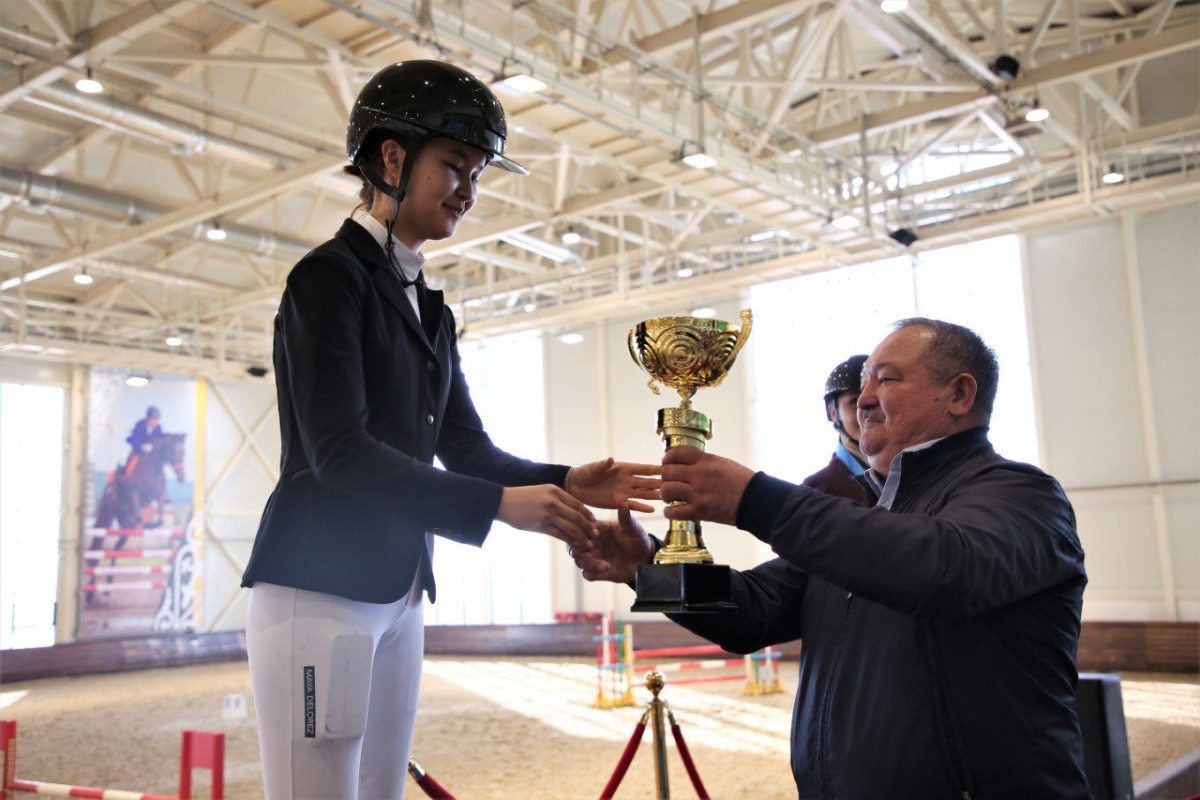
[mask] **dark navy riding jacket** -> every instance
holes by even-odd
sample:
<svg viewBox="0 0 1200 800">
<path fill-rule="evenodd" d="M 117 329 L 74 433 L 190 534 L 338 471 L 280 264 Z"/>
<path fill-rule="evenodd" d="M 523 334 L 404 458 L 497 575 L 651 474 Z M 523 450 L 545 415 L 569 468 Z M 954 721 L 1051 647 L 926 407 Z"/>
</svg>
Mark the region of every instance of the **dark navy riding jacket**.
<svg viewBox="0 0 1200 800">
<path fill-rule="evenodd" d="M 564 483 L 568 467 L 535 463 L 510 455 L 492 444 L 473 405 L 460 365 L 454 319 L 440 292 L 418 286 L 419 320 L 379 246 L 362 225 L 348 219 L 334 238 L 308 253 L 290 272 L 275 323 L 274 355 L 281 434 L 281 476 L 265 508 L 242 585 L 261 581 L 373 603 L 390 603 L 406 595 L 418 570 L 432 600 L 435 595 L 430 562 L 434 534 L 475 545 L 482 545 L 499 506 L 503 486 Z M 447 470 L 432 467 L 435 454 Z"/>
<path fill-rule="evenodd" d="M 770 545 L 780 558 L 734 576 L 735 614 L 672 616 L 675 621 L 736 653 L 801 638 L 801 663 L 792 731 L 792 770 L 803 798 L 896 799 L 1086 798 L 1081 734 L 1073 706 L 1077 676 L 1075 661 L 1086 575 L 1073 510 L 1057 482 L 1035 467 L 1005 460 L 995 453 L 981 427 L 902 455 L 902 479 L 891 510 L 866 506 L 757 474 L 739 506 L 738 525 Z M 862 481 L 873 505 L 875 490 Z"/>
</svg>

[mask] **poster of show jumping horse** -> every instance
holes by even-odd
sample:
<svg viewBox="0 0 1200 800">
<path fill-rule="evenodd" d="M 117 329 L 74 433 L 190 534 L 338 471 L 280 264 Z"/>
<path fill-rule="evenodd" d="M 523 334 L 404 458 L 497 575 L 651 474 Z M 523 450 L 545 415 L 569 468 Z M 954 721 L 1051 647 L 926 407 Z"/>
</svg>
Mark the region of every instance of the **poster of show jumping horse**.
<svg viewBox="0 0 1200 800">
<path fill-rule="evenodd" d="M 89 391 L 86 484 L 81 543 L 79 638 L 196 631 L 202 623 L 202 534 L 196 522 L 198 492 L 194 490 L 199 393 L 202 389 L 194 379 L 155 373 L 144 386 L 128 386 L 129 371 L 97 367 L 90 371 Z"/>
</svg>

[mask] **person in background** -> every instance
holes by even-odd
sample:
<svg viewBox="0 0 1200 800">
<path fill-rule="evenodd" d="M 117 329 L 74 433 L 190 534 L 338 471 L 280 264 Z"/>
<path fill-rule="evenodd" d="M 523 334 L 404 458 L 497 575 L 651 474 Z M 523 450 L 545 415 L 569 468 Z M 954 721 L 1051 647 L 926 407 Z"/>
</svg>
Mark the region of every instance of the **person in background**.
<svg viewBox="0 0 1200 800">
<path fill-rule="evenodd" d="M 1086 573 L 1073 510 L 1057 481 L 1034 466 L 1010 461 L 996 454 L 987 436 L 1000 372 L 993 351 L 971 330 L 935 319 L 902 319 L 866 360 L 858 406 L 861 450 L 872 468 L 858 480 L 869 501 L 864 505 L 771 477 L 695 447 L 672 447 L 664 457 L 662 497 L 667 518 L 733 523 L 771 546 L 779 559 L 731 576 L 736 612 L 725 615 L 671 615 L 672 620 L 733 652 L 746 653 L 799 637 L 803 643 L 792 733 L 792 770 L 800 796 L 808 798 L 946 800 L 1083 800 L 1088 797 L 1080 725 L 1075 713 L 1076 657 Z M 656 544 L 624 509 L 615 523 L 603 523 L 591 546 L 574 551 L 586 579 L 628 582 L 652 557 Z"/>
<path fill-rule="evenodd" d="M 259 731 L 266 798 L 402 798 L 423 658 L 423 595 L 437 599 L 432 562 L 435 535 L 479 547 L 495 521 L 580 546 L 590 541 L 596 523 L 587 505 L 610 508 L 657 497 L 659 465 L 616 464 L 611 458 L 571 468 L 523 460 L 494 446 L 474 408 L 460 364 L 455 320 L 441 293 L 426 287 L 420 250 L 426 242 L 448 239 L 476 203 L 480 174 L 490 165 L 525 175 L 527 170 L 505 157 L 505 111 L 487 86 L 466 70 L 436 61 L 408 61 L 386 67 L 367 82 L 352 109 L 347 130 L 348 172 L 362 180 L 363 215 L 346 220 L 337 234 L 302 258 L 289 274 L 275 323 L 274 357 L 282 447 L 281 476 L 266 506 L 242 581 L 249 591 L 247 646 Z"/>
<path fill-rule="evenodd" d="M 859 448 L 860 431 L 857 419 L 857 403 L 861 388 L 861 374 L 867 355 L 854 355 L 837 365 L 830 373 L 825 384 L 824 402 L 826 415 L 838 434 L 838 444 L 829 464 L 817 472 L 804 479 L 803 483 L 828 494 L 865 502 L 865 493 L 852 479 L 868 470 L 868 465 Z"/>
</svg>

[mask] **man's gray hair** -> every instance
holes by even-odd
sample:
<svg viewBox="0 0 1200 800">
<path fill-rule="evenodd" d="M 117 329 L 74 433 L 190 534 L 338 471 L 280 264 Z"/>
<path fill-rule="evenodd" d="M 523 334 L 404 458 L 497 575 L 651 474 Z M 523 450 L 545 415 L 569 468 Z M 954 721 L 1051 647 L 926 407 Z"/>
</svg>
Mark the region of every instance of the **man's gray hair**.
<svg viewBox="0 0 1200 800">
<path fill-rule="evenodd" d="M 896 331 L 910 327 L 923 327 L 932 331 L 933 335 L 927 345 L 925 364 L 932 377 L 944 384 L 963 372 L 969 374 L 975 379 L 978 388 L 973 409 L 981 409 L 991 416 L 997 391 L 999 372 L 998 360 L 994 352 L 977 333 L 963 326 L 943 321 L 920 317 L 914 317 L 895 322 L 892 327 Z"/>
</svg>

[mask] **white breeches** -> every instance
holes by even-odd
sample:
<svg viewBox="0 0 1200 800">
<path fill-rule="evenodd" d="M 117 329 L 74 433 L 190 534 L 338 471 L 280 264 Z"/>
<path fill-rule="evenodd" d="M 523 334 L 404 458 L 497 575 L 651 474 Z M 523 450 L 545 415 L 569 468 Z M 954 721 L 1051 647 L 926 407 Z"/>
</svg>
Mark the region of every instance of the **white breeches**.
<svg viewBox="0 0 1200 800">
<path fill-rule="evenodd" d="M 247 647 L 258 726 L 266 800 L 395 800 L 403 796 L 420 683 L 423 652 L 423 594 L 418 579 L 407 596 L 390 604 L 374 604 L 259 582 L 252 587 L 247 620 Z"/>
</svg>

